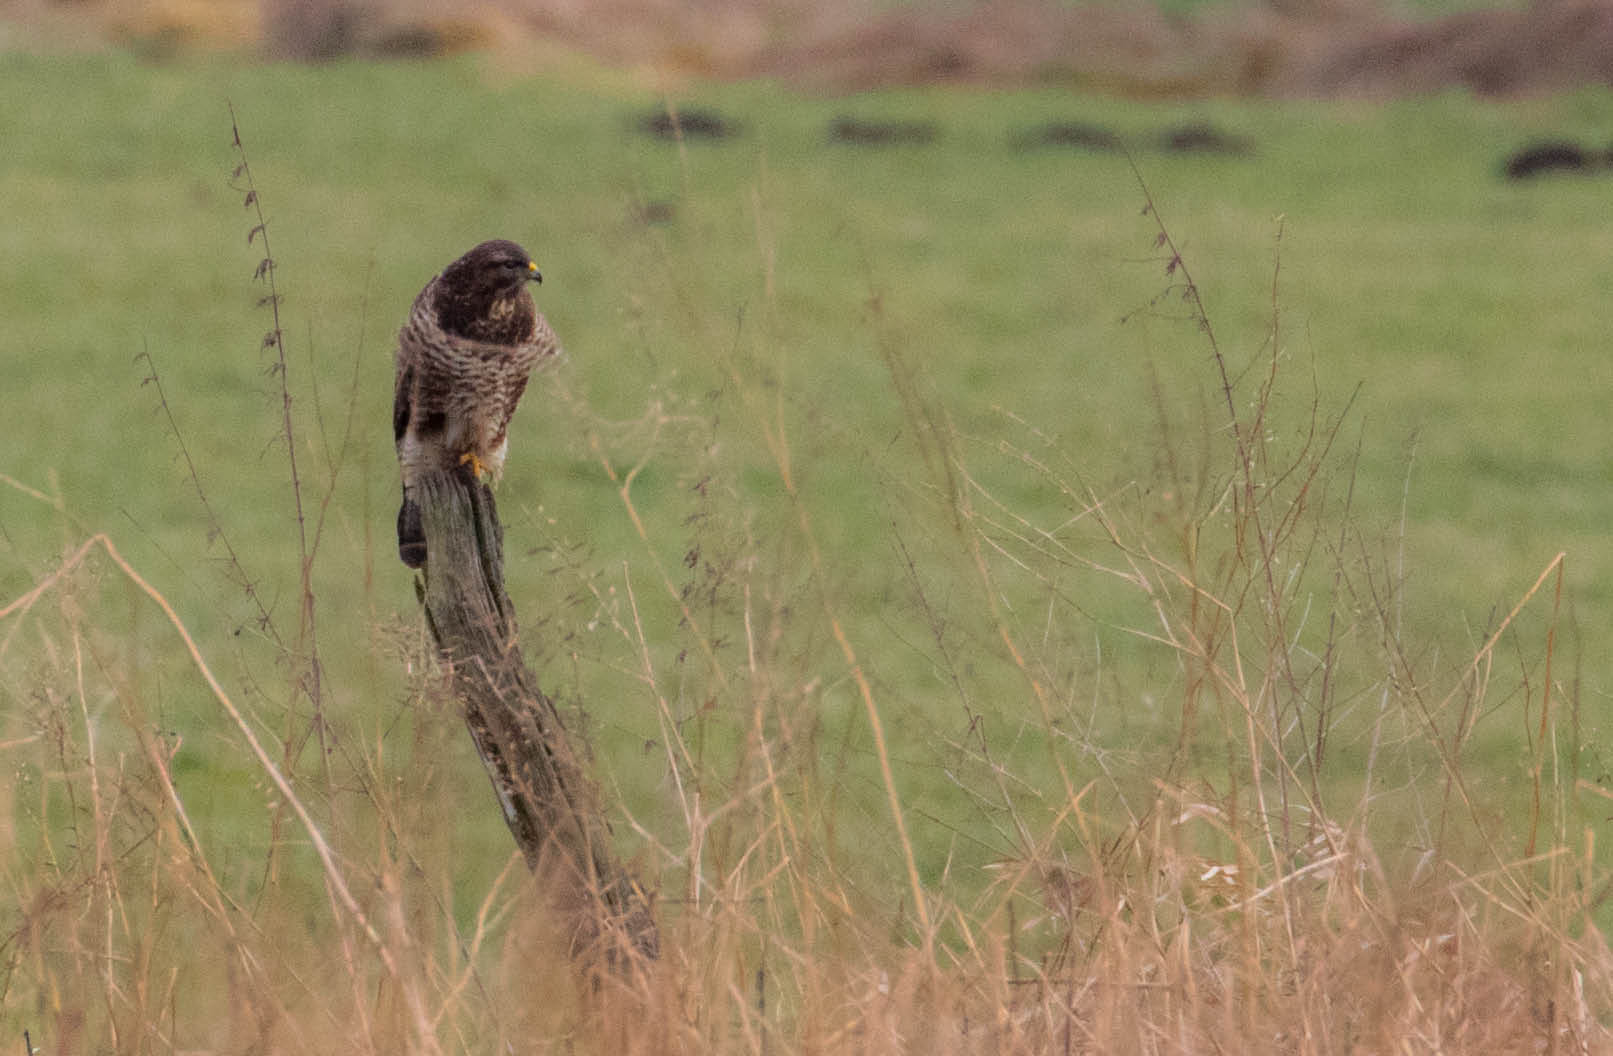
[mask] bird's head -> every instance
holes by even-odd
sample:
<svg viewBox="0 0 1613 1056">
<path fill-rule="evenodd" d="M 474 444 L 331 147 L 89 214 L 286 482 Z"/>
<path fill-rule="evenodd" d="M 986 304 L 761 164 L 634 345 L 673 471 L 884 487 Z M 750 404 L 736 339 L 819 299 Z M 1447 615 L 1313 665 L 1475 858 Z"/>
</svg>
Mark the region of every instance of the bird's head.
<svg viewBox="0 0 1613 1056">
<path fill-rule="evenodd" d="M 538 267 L 522 247 L 509 240 L 491 240 L 480 244 L 450 264 L 439 276 L 436 307 L 445 328 L 465 336 L 486 340 L 505 340 L 519 335 L 512 325 L 524 320 L 528 328 L 535 310 L 525 288 L 527 282 L 542 282 Z"/>
<path fill-rule="evenodd" d="M 480 244 L 456 260 L 444 270 L 443 277 L 446 282 L 462 289 L 482 291 L 495 296 L 502 295 L 507 296 L 519 290 L 529 281 L 542 282 L 542 277 L 538 267 L 520 245 L 508 240 L 491 240 Z"/>
</svg>

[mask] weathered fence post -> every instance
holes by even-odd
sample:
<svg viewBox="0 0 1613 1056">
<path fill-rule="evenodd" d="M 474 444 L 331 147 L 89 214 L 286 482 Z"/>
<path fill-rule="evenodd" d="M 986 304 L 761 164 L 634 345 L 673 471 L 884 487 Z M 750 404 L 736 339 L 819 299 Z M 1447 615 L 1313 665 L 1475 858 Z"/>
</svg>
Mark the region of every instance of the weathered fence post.
<svg viewBox="0 0 1613 1056">
<path fill-rule="evenodd" d="M 600 957 L 618 966 L 634 955 L 656 957 L 659 934 L 646 893 L 614 856 L 609 825 L 598 805 L 594 786 L 569 742 L 553 701 L 543 693 L 519 651 L 515 613 L 503 583 L 502 531 L 490 489 L 463 470 L 426 474 L 410 488 L 420 505 L 428 558 L 417 586 L 430 631 L 480 757 L 498 795 L 507 824 L 531 869 L 567 918 L 574 956 L 590 962 Z"/>
</svg>

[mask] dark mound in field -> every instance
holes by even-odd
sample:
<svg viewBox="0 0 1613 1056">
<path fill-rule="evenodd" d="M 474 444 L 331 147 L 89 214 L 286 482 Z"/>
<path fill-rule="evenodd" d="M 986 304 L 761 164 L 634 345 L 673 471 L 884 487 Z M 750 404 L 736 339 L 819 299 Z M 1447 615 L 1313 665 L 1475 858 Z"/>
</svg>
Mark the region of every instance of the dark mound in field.
<svg viewBox="0 0 1613 1056">
<path fill-rule="evenodd" d="M 658 110 L 645 115 L 639 122 L 639 129 L 649 135 L 667 140 L 684 139 L 725 139 L 739 134 L 739 126 L 713 110 L 701 108 L 691 108 L 674 112 Z"/>
<path fill-rule="evenodd" d="M 868 146 L 927 144 L 938 138 L 938 128 L 935 123 L 926 121 L 901 121 L 871 120 L 842 116 L 835 119 L 830 126 L 828 136 L 832 143 Z"/>
<path fill-rule="evenodd" d="M 672 223 L 677 215 L 675 203 L 662 199 L 658 199 L 636 203 L 630 210 L 631 219 L 637 223 L 647 226 L 660 225 Z"/>
<path fill-rule="evenodd" d="M 1097 152 L 1112 152 L 1124 149 L 1123 140 L 1118 134 L 1104 127 L 1081 122 L 1067 122 L 1051 122 L 1031 129 L 1015 138 L 1014 145 L 1020 149 L 1031 149 L 1045 147 L 1068 147 Z"/>
<path fill-rule="evenodd" d="M 1248 138 L 1227 133 L 1207 123 L 1191 123 L 1167 130 L 1161 138 L 1161 144 L 1166 152 L 1233 155 L 1246 155 L 1253 152 L 1253 141 Z"/>
<path fill-rule="evenodd" d="M 1606 154 L 1586 150 L 1576 143 L 1565 141 L 1550 141 L 1530 145 L 1509 156 L 1504 165 L 1504 172 L 1507 178 L 1515 180 L 1527 179 L 1549 174 L 1566 172 L 1583 173 L 1604 166 L 1608 159 Z"/>
</svg>

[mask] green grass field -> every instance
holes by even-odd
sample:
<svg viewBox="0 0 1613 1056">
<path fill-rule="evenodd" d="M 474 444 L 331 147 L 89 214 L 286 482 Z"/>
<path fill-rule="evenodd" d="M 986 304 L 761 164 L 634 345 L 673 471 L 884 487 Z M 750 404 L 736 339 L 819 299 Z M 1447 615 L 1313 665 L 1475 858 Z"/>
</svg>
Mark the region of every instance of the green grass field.
<svg viewBox="0 0 1613 1056">
<path fill-rule="evenodd" d="M 300 957 L 343 932 L 306 843 L 160 611 L 100 552 L 33 602 L 28 593 L 98 531 L 167 599 L 358 877 L 403 877 L 414 942 L 480 972 L 486 1007 L 509 1007 L 497 966 L 539 970 L 467 940 L 495 901 L 494 934 L 512 933 L 508 836 L 449 706 L 432 695 L 410 575 L 393 558 L 397 481 L 389 434 L 392 338 L 414 293 L 442 265 L 483 237 L 517 238 L 544 266 L 539 301 L 569 351 L 561 367 L 535 380 L 517 417 L 499 503 L 528 657 L 588 737 L 623 848 L 660 887 L 679 942 L 738 949 L 733 964 L 912 940 L 922 929 L 903 862 L 906 839 L 948 964 L 977 956 L 971 942 L 1057 863 L 1084 876 L 1162 819 L 1222 814 L 1161 844 L 1286 875 L 1322 814 L 1375 843 L 1390 888 L 1421 892 L 1427 856 L 1582 899 L 1546 932 L 1577 941 L 1602 910 L 1603 854 L 1585 826 L 1605 812 L 1613 568 L 1602 333 L 1613 239 L 1599 222 L 1610 184 L 1594 178 L 1504 182 L 1501 157 L 1535 137 L 1606 138 L 1613 97 L 1599 92 L 1499 106 L 1453 97 L 1385 104 L 1131 104 L 1053 92 L 913 91 L 821 100 L 766 85 L 704 86 L 670 102 L 718 108 L 741 132 L 722 141 L 651 139 L 636 124 L 669 99 L 630 77 L 584 68 L 524 75 L 474 61 L 318 67 L 12 56 L 0 57 L 0 327 L 7 437 L 0 444 L 0 743 L 16 782 L 2 803 L 17 916 L 1 949 L 0 1024 L 12 1035 L 73 1003 L 100 1044 L 134 1004 L 89 999 L 114 962 L 47 935 L 54 891 L 150 906 L 146 956 L 178 958 L 148 1046 L 223 1047 L 244 981 L 175 997 L 232 956 L 209 922 L 236 914 L 276 933 L 285 1016 L 338 1007 Z M 73 887 L 91 847 L 192 854 L 213 872 L 190 887 Z M 287 362 L 259 346 L 271 322 L 230 129 L 232 104 L 273 249 Z M 935 122 L 935 142 L 870 148 L 830 143 L 826 128 L 839 115 Z M 1120 154 L 1016 144 L 1054 120 L 1102 124 L 1133 143 L 1137 174 Z M 1253 141 L 1249 156 L 1175 155 L 1156 146 L 1164 129 L 1201 120 Z M 81 798 L 100 771 L 146 810 L 131 821 Z M 766 906 L 718 939 L 697 925 L 724 897 Z M 1057 961 L 1056 914 L 1022 937 L 1025 963 Z M 301 612 L 298 492 L 312 556 L 313 632 Z M 1157 215 L 1181 252 L 1211 329 L 1158 241 Z M 825 998 L 799 979 L 779 1015 L 806 1020 Z M 894 829 L 881 764 L 889 762 L 906 828 Z M 1567 559 L 1509 623 L 1506 618 L 1562 551 Z M 1252 460 L 1244 470 L 1227 423 L 1235 412 Z M 185 835 L 155 816 L 183 802 Z"/>
</svg>

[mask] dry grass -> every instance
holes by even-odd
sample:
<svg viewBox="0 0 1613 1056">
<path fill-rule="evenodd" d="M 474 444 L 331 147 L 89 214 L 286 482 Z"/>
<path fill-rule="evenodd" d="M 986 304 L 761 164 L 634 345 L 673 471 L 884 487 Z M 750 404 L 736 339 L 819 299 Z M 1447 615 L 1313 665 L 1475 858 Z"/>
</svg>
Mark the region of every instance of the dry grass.
<svg viewBox="0 0 1613 1056">
<path fill-rule="evenodd" d="M 370 661 L 414 670 L 407 707 L 391 712 L 364 681 L 314 680 L 311 590 L 281 646 L 281 683 L 231 690 L 163 594 L 104 534 L 74 538 L 58 566 L 0 606 L 0 750 L 14 779 L 0 786 L 6 912 L 0 938 L 2 1022 L 46 1052 L 1085 1053 L 1595 1053 L 1610 1043 L 1613 961 L 1594 920 L 1607 886 L 1586 821 L 1603 792 L 1573 779 L 1577 706 L 1560 673 L 1560 556 L 1459 664 L 1444 664 L 1399 633 L 1394 547 L 1358 527 L 1341 423 L 1289 386 L 1274 273 L 1270 345 L 1238 369 L 1219 346 L 1187 266 L 1162 223 L 1156 248 L 1170 285 L 1145 312 L 1181 314 L 1212 369 L 1210 404 L 1184 416 L 1163 389 L 1157 405 L 1159 487 L 1101 498 L 1080 483 L 1078 459 L 1008 413 L 997 436 L 962 435 L 893 340 L 879 340 L 907 426 L 889 482 L 908 518 L 894 527 L 931 661 L 978 723 L 958 752 L 960 788 L 990 805 L 997 843 L 1014 846 L 973 883 L 915 846 L 901 757 L 884 737 L 894 691 L 874 676 L 881 646 L 859 641 L 801 476 L 793 413 L 761 365 L 735 353 L 727 379 L 778 472 L 780 510 L 745 509 L 713 460 L 699 598 L 647 552 L 606 617 L 625 645 L 621 663 L 659 704 L 670 823 L 627 819 L 645 873 L 661 879 L 662 959 L 616 978 L 579 981 L 543 901 L 514 854 L 468 906 L 456 902 L 461 819 L 494 806 L 452 763 L 463 731 L 409 631 L 377 636 Z M 1070 674 L 1085 658 L 1083 606 L 1104 590 L 1139 620 L 1132 637 L 1164 660 L 1153 692 L 1176 718 L 1174 747 L 1112 743 L 1100 716 L 1127 706 L 1123 685 Z M 823 770 L 813 733 L 824 679 L 847 686 L 869 734 L 874 796 L 854 803 Z M 1495 788 L 1475 754 L 1479 715 L 1526 743 L 1523 790 Z M 201 737 L 214 775 L 240 775 L 228 791 L 194 780 L 169 717 L 175 699 L 219 718 Z M 652 412 L 642 449 L 712 460 L 711 424 Z M 696 648 L 674 661 L 643 629 L 636 590 L 664 591 Z M 1067 498 L 1067 522 L 1035 524 L 992 484 L 1011 469 Z M 687 740 L 683 700 L 735 717 L 735 749 L 718 761 Z M 1047 761 L 1019 771 L 999 765 L 993 722 L 1014 714 Z M 875 880 L 831 836 L 854 813 L 879 837 L 864 853 L 899 874 Z M 635 505 L 635 476 L 597 443 L 598 458 L 647 545 L 659 529 Z M 0 484 L 73 530 L 62 499 L 8 478 Z M 232 829 L 195 823 L 221 794 L 237 805 Z M 326 467 L 303 467 L 299 491 L 317 511 Z M 320 552 L 312 523 L 300 578 Z M 335 706 L 376 718 L 335 724 Z M 720 645 L 716 612 L 738 640 Z"/>
<path fill-rule="evenodd" d="M 1025 834 L 1032 851 L 1003 864 L 989 896 L 973 907 L 952 904 L 944 887 L 925 889 L 912 943 L 859 914 L 858 900 L 803 842 L 804 820 L 766 770 L 782 748 L 757 738 L 754 786 L 730 803 L 696 807 L 675 858 L 696 862 L 723 814 L 746 816 L 722 836 L 750 841 L 728 868 L 691 871 L 686 896 L 664 906 L 664 958 L 633 978 L 577 987 L 542 905 L 513 857 L 464 930 L 447 913 L 445 865 L 430 853 L 446 820 L 404 789 L 370 784 L 378 756 L 337 780 L 370 786 L 353 809 L 371 812 L 391 839 L 367 849 L 323 836 L 356 822 L 320 816 L 267 754 L 161 597 L 104 537 L 93 538 L 35 590 L 5 606 L 8 674 L 16 675 L 18 628 L 38 642 L 29 708 L 11 709 L 3 748 L 19 781 L 9 787 L 6 884 L 14 900 L 4 940 L 7 1022 L 25 1024 L 44 1051 L 991 1052 L 1598 1052 L 1606 1043 L 1610 958 L 1584 904 L 1600 883 L 1583 849 L 1547 838 L 1533 857 L 1470 868 L 1435 849 L 1412 875 L 1394 875 L 1362 832 L 1363 821 L 1289 809 L 1305 838 L 1286 832 L 1269 768 L 1238 776 L 1253 789 L 1242 811 L 1194 797 L 1165 778 L 1138 824 L 1115 827 L 1092 815 L 1093 787 L 1075 789 L 1052 830 Z M 231 856 L 197 835 L 173 763 L 176 746 L 119 687 L 110 644 L 96 627 L 96 580 L 109 592 L 123 578 L 160 611 L 261 773 L 263 805 L 290 804 L 297 827 L 249 902 L 214 864 Z M 1215 735 L 1263 739 L 1259 705 L 1234 700 L 1246 724 Z M 453 735 L 452 717 L 440 712 L 429 738 Z M 317 865 L 321 879 L 287 874 Z M 324 906 L 305 901 L 322 886 Z"/>
</svg>

